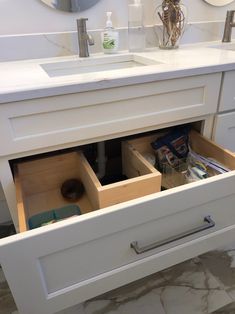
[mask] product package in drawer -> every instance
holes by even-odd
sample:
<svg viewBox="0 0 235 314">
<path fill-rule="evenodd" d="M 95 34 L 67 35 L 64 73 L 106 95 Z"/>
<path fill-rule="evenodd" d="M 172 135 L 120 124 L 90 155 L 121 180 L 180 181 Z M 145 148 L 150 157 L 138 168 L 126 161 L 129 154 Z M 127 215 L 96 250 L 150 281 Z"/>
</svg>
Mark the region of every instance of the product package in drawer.
<svg viewBox="0 0 235 314">
<path fill-rule="evenodd" d="M 205 138 L 195 131 L 191 130 L 187 127 L 182 127 L 178 128 L 174 128 L 165 133 L 160 132 L 152 135 L 143 137 L 129 141 L 129 145 L 133 147 L 162 173 L 162 189 L 166 189 L 208 178 L 217 175 L 228 172 L 235 169 L 235 163 L 233 154 L 225 150 L 209 140 Z"/>
<path fill-rule="evenodd" d="M 17 197 L 17 201 L 19 224 L 20 231 L 25 231 L 30 228 L 34 228 L 43 225 L 69 218 L 70 217 L 86 213 L 96 209 L 91 201 L 94 197 L 95 191 L 90 188 L 90 181 L 91 175 L 86 175 L 89 171 L 93 172 L 83 153 L 79 152 L 74 152 L 18 163 L 15 168 L 15 181 Z"/>
</svg>

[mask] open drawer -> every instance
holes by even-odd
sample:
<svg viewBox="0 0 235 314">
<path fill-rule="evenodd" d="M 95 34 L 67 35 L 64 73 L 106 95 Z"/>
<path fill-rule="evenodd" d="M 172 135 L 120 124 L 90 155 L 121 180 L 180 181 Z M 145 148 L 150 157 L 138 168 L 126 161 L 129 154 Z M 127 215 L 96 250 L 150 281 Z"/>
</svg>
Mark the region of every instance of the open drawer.
<svg viewBox="0 0 235 314">
<path fill-rule="evenodd" d="M 235 159 L 234 155 L 211 142 L 193 131 L 191 137 L 195 150 L 204 155 L 214 157 L 233 171 L 227 173 L 139 198 L 87 213 L 83 215 L 40 228 L 19 234 L 1 241 L 0 261 L 21 314 L 50 314 L 96 296 L 109 290 L 113 289 L 220 246 L 235 239 Z M 134 150 L 141 154 L 141 149 L 135 145 Z"/>
</svg>

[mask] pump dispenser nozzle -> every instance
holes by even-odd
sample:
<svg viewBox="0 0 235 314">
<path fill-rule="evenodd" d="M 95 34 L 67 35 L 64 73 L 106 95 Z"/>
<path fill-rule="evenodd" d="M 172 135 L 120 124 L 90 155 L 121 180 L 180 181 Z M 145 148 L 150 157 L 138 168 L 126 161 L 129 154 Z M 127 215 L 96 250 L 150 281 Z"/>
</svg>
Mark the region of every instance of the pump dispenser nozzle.
<svg viewBox="0 0 235 314">
<path fill-rule="evenodd" d="M 113 26 L 111 18 L 112 14 L 112 12 L 107 12 L 106 15 L 107 15 L 106 28 L 112 28 Z"/>
</svg>

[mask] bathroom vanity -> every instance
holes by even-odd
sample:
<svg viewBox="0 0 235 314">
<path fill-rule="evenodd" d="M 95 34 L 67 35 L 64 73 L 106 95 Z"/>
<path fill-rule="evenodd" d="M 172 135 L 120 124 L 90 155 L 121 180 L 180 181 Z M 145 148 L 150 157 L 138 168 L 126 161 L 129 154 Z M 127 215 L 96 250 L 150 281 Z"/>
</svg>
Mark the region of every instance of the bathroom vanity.
<svg viewBox="0 0 235 314">
<path fill-rule="evenodd" d="M 0 261 L 19 310 L 20 314 L 51 314 L 203 253 L 217 248 L 235 239 L 235 155 L 227 149 L 235 149 L 233 128 L 235 124 L 233 84 L 235 79 L 235 52 L 204 47 L 189 47 L 173 51 L 154 51 L 129 57 L 135 61 L 145 60 L 146 65 L 112 71 L 67 75 L 48 75 L 41 65 L 48 64 L 44 68 L 53 70 L 58 59 L 15 62 L 1 65 L 1 70 L 5 72 L 4 81 L 1 85 L 0 124 L 1 139 L 0 152 L 0 178 L 18 235 L 0 240 Z M 95 201 L 97 193 L 100 188 L 98 180 L 82 156 L 78 161 L 71 148 L 109 140 L 126 141 L 135 134 L 136 141 L 147 133 L 182 124 L 192 124 L 198 132 L 193 132 L 192 141 L 202 153 L 213 156 L 228 166 L 233 171 L 203 180 L 162 191 L 154 191 L 160 175 L 143 157 L 139 146 L 126 148 L 127 172 L 133 167 L 139 177 L 111 185 L 99 207 Z M 62 202 L 58 195 L 58 182 L 75 172 L 76 168 L 83 169 L 81 173 L 88 198 L 85 203 L 82 215 L 50 225 L 28 231 L 27 218 L 33 214 L 58 206 Z M 130 184 L 134 184 L 135 195 L 130 200 L 123 202 L 118 196 L 126 194 Z M 60 62 L 80 62 L 76 57 L 60 58 Z M 226 145 L 225 149 L 217 145 L 214 141 Z M 21 167 L 16 170 L 18 161 Z"/>
</svg>

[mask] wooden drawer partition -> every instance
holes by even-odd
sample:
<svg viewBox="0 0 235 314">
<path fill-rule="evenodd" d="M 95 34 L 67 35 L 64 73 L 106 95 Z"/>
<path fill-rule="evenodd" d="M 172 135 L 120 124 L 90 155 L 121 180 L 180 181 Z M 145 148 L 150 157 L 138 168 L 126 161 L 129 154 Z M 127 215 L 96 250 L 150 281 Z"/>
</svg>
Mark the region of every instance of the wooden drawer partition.
<svg viewBox="0 0 235 314">
<path fill-rule="evenodd" d="M 61 207 L 70 203 L 63 198 L 60 191 L 61 186 L 64 181 L 73 178 L 80 179 L 85 187 L 85 193 L 82 197 L 76 204 L 80 207 L 82 214 L 105 207 L 116 204 L 160 191 L 161 183 L 161 174 L 152 166 L 135 150 L 128 146 L 123 146 L 125 147 L 122 160 L 124 169 L 126 169 L 125 173 L 129 179 L 108 185 L 102 186 L 84 155 L 80 152 L 74 152 L 27 162 L 19 163 L 16 168 L 15 175 L 15 181 L 17 197 L 17 202 L 20 232 L 28 230 L 28 218 L 36 214 L 44 212 L 52 209 Z"/>
<path fill-rule="evenodd" d="M 98 191 L 98 208 L 101 208 L 137 198 L 150 194 L 155 193 L 160 191 L 161 187 L 161 176 L 160 172 L 153 167 L 138 151 L 134 149 L 130 146 L 123 143 L 122 148 L 122 167 L 123 173 L 128 179 L 123 181 L 103 186 L 101 184 L 97 184 L 96 187 Z M 93 181 L 94 183 L 97 181 Z"/>
</svg>

